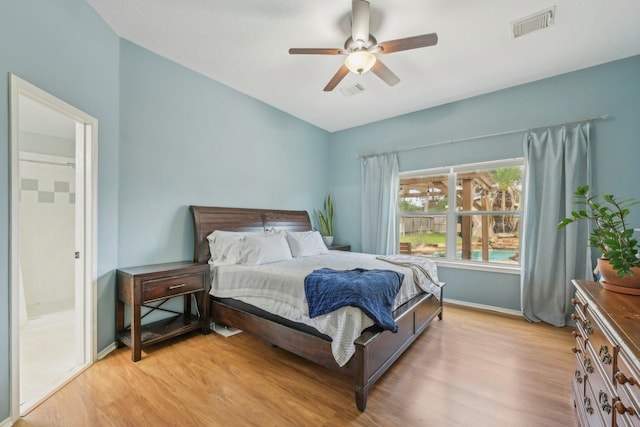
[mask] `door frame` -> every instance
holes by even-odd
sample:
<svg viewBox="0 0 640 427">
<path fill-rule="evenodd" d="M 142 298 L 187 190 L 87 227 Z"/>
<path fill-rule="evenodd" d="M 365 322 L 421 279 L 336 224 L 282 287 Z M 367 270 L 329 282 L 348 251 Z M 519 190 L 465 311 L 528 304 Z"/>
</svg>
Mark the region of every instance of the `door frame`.
<svg viewBox="0 0 640 427">
<path fill-rule="evenodd" d="M 84 300 L 75 304 L 82 303 L 84 322 L 84 365 L 72 373 L 65 383 L 69 381 L 97 360 L 97 200 L 98 120 L 30 83 L 10 73 L 10 163 L 11 167 L 10 178 L 10 309 L 11 350 L 10 359 L 11 404 L 10 409 L 11 420 L 15 421 L 20 417 L 19 338 L 19 281 L 18 276 L 19 244 L 18 240 L 19 220 L 19 148 L 18 144 L 19 132 L 19 96 L 26 96 L 61 113 L 70 118 L 85 125 L 84 164 L 84 239 L 82 252 Z"/>
</svg>

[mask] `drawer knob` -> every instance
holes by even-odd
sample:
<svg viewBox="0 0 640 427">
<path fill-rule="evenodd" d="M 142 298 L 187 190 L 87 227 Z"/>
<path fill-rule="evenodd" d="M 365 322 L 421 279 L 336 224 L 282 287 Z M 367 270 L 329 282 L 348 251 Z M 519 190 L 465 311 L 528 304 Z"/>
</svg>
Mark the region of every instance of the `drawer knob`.
<svg viewBox="0 0 640 427">
<path fill-rule="evenodd" d="M 174 285 L 169 287 L 168 289 L 171 290 L 173 290 L 181 288 L 186 286 L 187 285 L 183 283 L 183 284 Z"/>
<path fill-rule="evenodd" d="M 583 306 L 583 302 L 576 298 L 572 298 L 570 302 L 571 302 L 572 305 L 581 306 Z"/>
<path fill-rule="evenodd" d="M 570 350 L 575 354 L 576 353 L 581 353 L 581 349 L 574 347 Z"/>
<path fill-rule="evenodd" d="M 575 338 L 579 337 L 582 338 L 582 337 L 578 331 L 575 330 L 572 332 L 572 336 Z"/>
<path fill-rule="evenodd" d="M 581 384 L 583 383 L 583 380 L 582 375 L 580 370 L 576 370 L 575 373 L 575 378 L 578 383 Z"/>
<path fill-rule="evenodd" d="M 638 385 L 637 381 L 632 377 L 626 377 L 622 372 L 618 371 L 615 375 L 615 378 L 619 385 L 620 384 L 624 384 L 628 382 L 629 384 L 634 385 Z"/>
<path fill-rule="evenodd" d="M 626 412 L 634 417 L 637 413 L 633 407 L 625 407 L 625 405 L 619 400 L 618 400 L 614 403 L 614 407 L 618 413 L 622 415 Z"/>
</svg>

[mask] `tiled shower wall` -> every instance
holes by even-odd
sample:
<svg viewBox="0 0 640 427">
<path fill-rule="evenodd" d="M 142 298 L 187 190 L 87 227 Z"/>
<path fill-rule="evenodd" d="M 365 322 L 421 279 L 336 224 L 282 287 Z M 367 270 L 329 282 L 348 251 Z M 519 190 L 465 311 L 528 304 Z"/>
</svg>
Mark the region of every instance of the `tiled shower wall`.
<svg viewBox="0 0 640 427">
<path fill-rule="evenodd" d="M 28 317 L 32 318 L 53 312 L 73 309 L 74 304 L 75 232 L 75 176 L 74 159 L 56 156 L 24 152 L 20 152 L 20 175 L 19 179 L 20 191 L 20 217 L 19 222 L 20 262 Z"/>
</svg>

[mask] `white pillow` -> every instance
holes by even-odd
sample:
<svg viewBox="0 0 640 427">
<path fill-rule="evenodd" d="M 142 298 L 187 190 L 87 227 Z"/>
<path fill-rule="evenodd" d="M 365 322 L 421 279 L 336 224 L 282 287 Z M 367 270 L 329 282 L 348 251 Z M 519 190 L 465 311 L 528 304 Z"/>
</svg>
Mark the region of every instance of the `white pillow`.
<svg viewBox="0 0 640 427">
<path fill-rule="evenodd" d="M 248 265 L 257 265 L 270 263 L 292 259 L 291 251 L 285 237 L 281 234 L 263 234 L 261 235 L 253 235 L 247 236 L 242 240 L 240 254 L 241 264 Z"/>
<path fill-rule="evenodd" d="M 324 243 L 322 237 L 318 231 L 296 232 L 291 232 L 287 231 L 286 234 L 287 241 L 290 247 L 292 255 L 295 258 L 303 257 L 328 253 L 328 249 Z"/>
<path fill-rule="evenodd" d="M 262 235 L 262 232 L 237 232 L 217 230 L 207 236 L 209 242 L 210 254 L 209 264 L 216 266 L 219 265 L 223 265 L 236 264 L 240 262 L 239 255 L 239 243 L 248 235 Z"/>
</svg>

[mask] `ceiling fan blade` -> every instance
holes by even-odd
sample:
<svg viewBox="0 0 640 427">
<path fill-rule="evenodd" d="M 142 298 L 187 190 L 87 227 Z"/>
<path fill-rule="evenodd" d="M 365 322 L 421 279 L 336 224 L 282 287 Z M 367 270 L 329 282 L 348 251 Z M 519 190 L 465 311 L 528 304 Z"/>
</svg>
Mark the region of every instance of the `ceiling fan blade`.
<svg viewBox="0 0 640 427">
<path fill-rule="evenodd" d="M 401 51 L 437 45 L 438 37 L 436 33 L 431 33 L 417 36 L 394 40 L 378 43 L 377 47 L 378 49 L 378 53 L 386 54 Z"/>
<path fill-rule="evenodd" d="M 359 39 L 365 44 L 369 39 L 370 7 L 369 2 L 364 0 L 352 0 L 352 39 L 357 42 Z"/>
<path fill-rule="evenodd" d="M 329 82 L 325 87 L 323 90 L 326 91 L 332 91 L 349 72 L 349 69 L 345 66 L 347 65 L 342 65 L 342 66 Z"/>
<path fill-rule="evenodd" d="M 372 72 L 382 80 L 390 86 L 394 86 L 396 84 L 400 82 L 400 79 L 387 67 L 378 59 L 377 59 L 375 64 L 371 69 Z"/>
<path fill-rule="evenodd" d="M 289 48 L 289 54 L 310 54 L 331 55 L 337 55 L 347 53 L 343 49 L 337 48 Z"/>
</svg>

